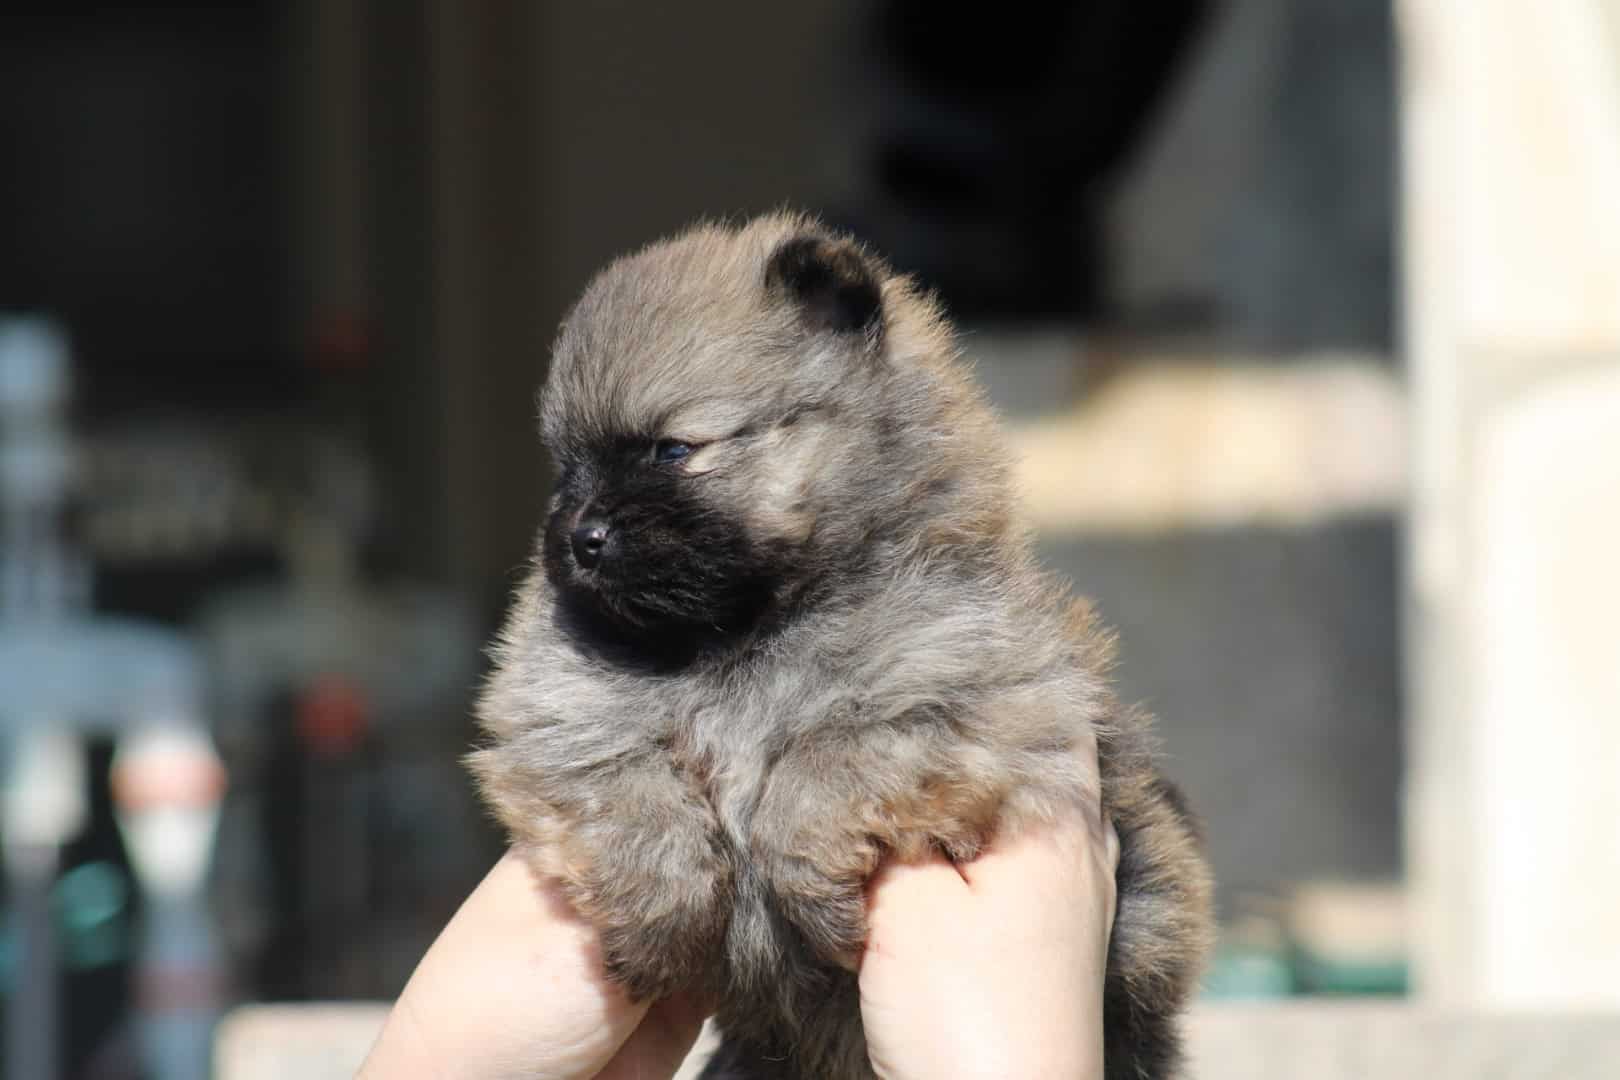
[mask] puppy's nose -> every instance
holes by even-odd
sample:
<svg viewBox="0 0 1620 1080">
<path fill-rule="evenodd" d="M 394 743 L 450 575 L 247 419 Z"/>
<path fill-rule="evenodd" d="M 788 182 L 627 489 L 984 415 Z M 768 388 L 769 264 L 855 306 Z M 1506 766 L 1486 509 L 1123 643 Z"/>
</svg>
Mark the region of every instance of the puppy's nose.
<svg viewBox="0 0 1620 1080">
<path fill-rule="evenodd" d="M 593 568 L 600 560 L 609 536 L 608 526 L 600 520 L 587 520 L 579 524 L 571 533 L 570 542 L 575 559 L 580 566 L 587 569 Z"/>
</svg>

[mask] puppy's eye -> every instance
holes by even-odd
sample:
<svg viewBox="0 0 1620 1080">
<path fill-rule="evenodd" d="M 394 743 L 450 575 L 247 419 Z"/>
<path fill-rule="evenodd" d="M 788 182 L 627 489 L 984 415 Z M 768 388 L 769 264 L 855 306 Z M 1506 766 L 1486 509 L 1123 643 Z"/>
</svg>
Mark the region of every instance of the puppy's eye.
<svg viewBox="0 0 1620 1080">
<path fill-rule="evenodd" d="M 695 449 L 692 445 L 675 440 L 666 439 L 655 442 L 653 450 L 653 460 L 657 463 L 672 463 L 688 457 Z"/>
</svg>

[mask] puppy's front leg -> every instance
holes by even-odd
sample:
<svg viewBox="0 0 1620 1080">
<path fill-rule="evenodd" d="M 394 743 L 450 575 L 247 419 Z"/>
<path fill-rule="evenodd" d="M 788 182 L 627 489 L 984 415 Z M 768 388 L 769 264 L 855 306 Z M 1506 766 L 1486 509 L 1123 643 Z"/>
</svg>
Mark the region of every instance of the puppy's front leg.
<svg viewBox="0 0 1620 1080">
<path fill-rule="evenodd" d="M 1000 792 L 967 776 L 949 747 L 925 747 L 892 731 L 869 739 L 852 739 L 839 745 L 801 747 L 784 756 L 773 771 L 750 827 L 750 847 L 786 916 L 825 961 L 854 969 L 866 937 L 865 885 L 886 853 L 910 861 L 936 849 L 955 859 L 971 859 L 992 830 Z"/>
<path fill-rule="evenodd" d="M 713 808 L 663 756 L 653 753 L 598 764 L 561 780 L 557 775 L 537 776 L 521 765 L 522 756 L 483 751 L 474 756 L 473 766 L 516 841 L 537 871 L 560 880 L 572 905 L 599 932 L 606 971 L 637 1000 L 657 999 L 680 989 L 711 987 L 716 977 L 731 903 L 732 875 Z"/>
</svg>

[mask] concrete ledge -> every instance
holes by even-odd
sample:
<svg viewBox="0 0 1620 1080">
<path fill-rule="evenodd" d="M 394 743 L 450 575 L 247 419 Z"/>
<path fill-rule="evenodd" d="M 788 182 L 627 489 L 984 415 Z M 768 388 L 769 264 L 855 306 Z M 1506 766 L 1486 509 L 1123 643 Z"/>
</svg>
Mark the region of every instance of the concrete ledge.
<svg viewBox="0 0 1620 1080">
<path fill-rule="evenodd" d="M 248 1005 L 233 1010 L 221 1021 L 215 1036 L 214 1073 L 216 1080 L 352 1080 L 380 1031 L 389 1009 L 388 1004 L 367 1002 L 336 1002 L 328 1003 Z"/>
<path fill-rule="evenodd" d="M 1599 1013 L 1542 1015 L 1438 1012 L 1407 1004 L 1301 1000 L 1274 1004 L 1205 1004 L 1194 1010 L 1187 1026 L 1193 1065 L 1188 1080 L 1477 1080 L 1481 1077 L 1511 1077 L 1515 1080 L 1610 1080 L 1620 1073 L 1620 1014 Z M 220 1026 L 215 1056 L 217 1080 L 349 1080 L 367 1053 L 387 1011 L 386 1005 L 366 1003 L 244 1006 L 231 1013 Z M 695 1060 L 681 1075 L 691 1075 Z"/>
<path fill-rule="evenodd" d="M 1401 1080 L 1476 1080 L 1481 1077 L 1511 1077 L 1517 1080 L 1606 1080 L 1620 1074 L 1620 1014 L 1457 1013 L 1433 1011 L 1409 1004 L 1304 1000 L 1273 1005 L 1255 1004 L 1204 1005 L 1194 1011 L 1188 1031 L 1193 1057 L 1192 1080 Z"/>
</svg>

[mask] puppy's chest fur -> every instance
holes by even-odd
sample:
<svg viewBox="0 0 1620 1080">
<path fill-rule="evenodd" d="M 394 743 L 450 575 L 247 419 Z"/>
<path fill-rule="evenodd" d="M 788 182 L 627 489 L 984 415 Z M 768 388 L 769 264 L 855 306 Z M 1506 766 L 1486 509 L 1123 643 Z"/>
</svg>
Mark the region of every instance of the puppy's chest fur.
<svg viewBox="0 0 1620 1080">
<path fill-rule="evenodd" d="M 730 923 L 717 959 L 727 970 L 726 981 L 749 984 L 768 979 L 794 951 L 825 960 L 825 951 L 792 947 L 801 921 L 784 915 L 781 895 L 812 860 L 824 876 L 829 862 L 856 888 L 881 852 L 954 843 L 969 851 L 1016 795 L 1032 813 L 1095 790 L 1099 779 L 1076 763 L 1073 742 L 1102 711 L 1102 685 L 1079 662 L 1060 610 L 986 580 L 901 575 L 859 604 L 813 613 L 732 661 L 666 674 L 614 665 L 559 628 L 547 583 L 537 576 L 518 605 L 481 711 L 498 747 L 474 761 L 494 805 L 517 838 L 532 837 L 537 848 L 577 837 L 593 823 L 644 817 L 649 830 L 674 817 L 708 820 L 687 859 L 713 857 L 725 864 L 727 885 L 714 900 Z M 672 778 L 679 780 L 679 804 L 652 793 Z M 650 893 L 680 886 L 650 878 L 640 885 Z M 603 787 L 601 776 L 642 777 Z"/>
<path fill-rule="evenodd" d="M 1079 669 L 1060 622 L 1037 606 L 1015 604 L 992 588 L 964 588 L 960 581 L 900 581 L 855 609 L 816 614 L 731 663 L 666 674 L 614 669 L 564 637 L 550 639 L 521 677 L 538 696 L 528 724 L 556 731 L 558 752 L 573 743 L 562 732 L 579 729 L 583 715 L 594 734 L 570 752 L 592 754 L 571 764 L 584 769 L 642 752 L 656 755 L 711 807 L 736 859 L 747 861 L 762 823 L 755 816 L 769 788 L 793 787 L 802 779 L 791 770 L 833 758 L 876 737 L 891 751 L 935 755 L 944 770 L 955 762 L 952 744 L 963 743 L 994 753 L 1005 739 L 1008 749 L 1046 751 L 1087 724 L 1087 706 L 1099 690 L 1090 674 Z M 1017 715 L 994 727 L 990 709 L 1005 709 L 1014 697 L 1026 712 L 1044 713 L 1046 724 Z M 893 760 L 867 760 L 874 786 Z"/>
</svg>

